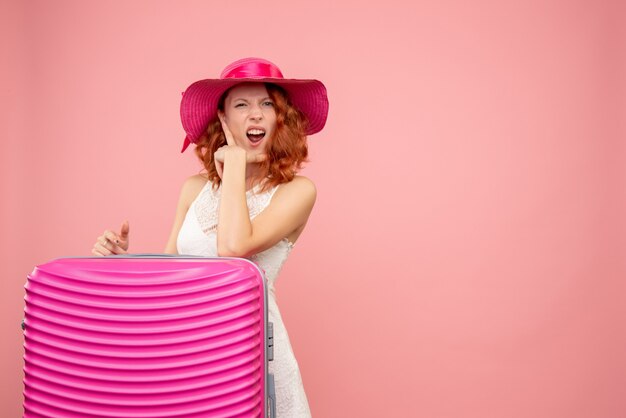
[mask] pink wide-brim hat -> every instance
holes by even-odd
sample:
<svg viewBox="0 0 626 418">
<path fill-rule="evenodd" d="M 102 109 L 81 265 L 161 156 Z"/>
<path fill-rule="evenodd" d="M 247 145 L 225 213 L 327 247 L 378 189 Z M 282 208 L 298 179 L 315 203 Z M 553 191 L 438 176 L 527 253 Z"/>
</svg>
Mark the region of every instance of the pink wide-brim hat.
<svg viewBox="0 0 626 418">
<path fill-rule="evenodd" d="M 274 64 L 264 59 L 258 58 L 244 58 L 228 65 L 222 72 L 219 79 L 206 79 L 195 82 L 189 86 L 183 94 L 180 111 L 182 123 L 186 135 L 181 153 L 192 143 L 196 143 L 200 137 L 206 130 L 210 121 L 217 117 L 217 108 L 219 99 L 230 87 L 245 82 L 267 82 L 275 84 L 281 87 L 287 92 L 290 102 L 304 114 L 308 120 L 307 135 L 312 135 L 322 130 L 326 122 L 329 106 L 326 89 L 320 81 L 311 79 L 285 79 L 279 68 Z"/>
</svg>

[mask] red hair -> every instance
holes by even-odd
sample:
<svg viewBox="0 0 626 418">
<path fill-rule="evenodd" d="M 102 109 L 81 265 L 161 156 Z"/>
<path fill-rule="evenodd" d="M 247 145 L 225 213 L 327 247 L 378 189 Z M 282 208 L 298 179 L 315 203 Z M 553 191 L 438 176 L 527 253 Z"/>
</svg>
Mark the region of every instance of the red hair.
<svg viewBox="0 0 626 418">
<path fill-rule="evenodd" d="M 276 113 L 276 125 L 273 136 L 268 139 L 265 150 L 268 158 L 260 164 L 259 177 L 254 180 L 263 181 L 261 191 L 265 191 L 277 185 L 291 181 L 297 172 L 301 169 L 304 162 L 308 162 L 308 151 L 306 139 L 307 120 L 304 114 L 292 105 L 284 89 L 271 83 L 264 83 L 273 102 Z M 218 116 L 209 123 L 205 133 L 198 140 L 195 152 L 203 164 L 208 174 L 208 178 L 216 189 L 221 185 L 221 179 L 218 175 L 214 160 L 214 155 L 218 148 L 227 144 Z M 225 99 L 230 90 L 229 88 L 221 97 L 218 103 L 218 109 L 223 111 Z"/>
</svg>

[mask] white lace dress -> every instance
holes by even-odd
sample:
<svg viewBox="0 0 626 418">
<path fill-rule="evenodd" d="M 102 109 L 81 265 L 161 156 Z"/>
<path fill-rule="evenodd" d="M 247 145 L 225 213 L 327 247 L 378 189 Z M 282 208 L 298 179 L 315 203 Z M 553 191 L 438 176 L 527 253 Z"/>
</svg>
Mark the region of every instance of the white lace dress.
<svg viewBox="0 0 626 418">
<path fill-rule="evenodd" d="M 290 343 L 289 337 L 276 302 L 274 284 L 279 273 L 293 246 L 286 238 L 272 247 L 249 258 L 260 266 L 265 272 L 268 289 L 268 311 L 269 321 L 273 322 L 274 344 L 274 359 L 269 362 L 269 371 L 274 375 L 276 396 L 276 418 L 303 418 L 311 416 L 298 365 Z M 212 184 L 209 180 L 189 208 L 177 238 L 177 250 L 179 255 L 217 256 L 216 230 L 221 189 L 213 191 Z M 261 193 L 258 186 L 245 193 L 251 219 L 258 215 L 269 203 L 278 186 Z"/>
</svg>

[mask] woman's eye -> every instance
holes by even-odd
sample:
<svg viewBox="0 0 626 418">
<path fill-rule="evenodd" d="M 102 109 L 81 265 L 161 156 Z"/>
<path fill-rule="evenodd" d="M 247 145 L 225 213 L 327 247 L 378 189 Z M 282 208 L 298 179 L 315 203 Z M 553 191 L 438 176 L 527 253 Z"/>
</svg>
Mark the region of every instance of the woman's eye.
<svg viewBox="0 0 626 418">
<path fill-rule="evenodd" d="M 238 103 L 240 104 L 236 104 L 235 107 L 237 108 L 238 107 L 245 106 L 245 104 L 243 103 Z"/>
<path fill-rule="evenodd" d="M 273 102 L 269 101 L 267 101 L 263 103 L 264 105 L 273 106 Z"/>
</svg>

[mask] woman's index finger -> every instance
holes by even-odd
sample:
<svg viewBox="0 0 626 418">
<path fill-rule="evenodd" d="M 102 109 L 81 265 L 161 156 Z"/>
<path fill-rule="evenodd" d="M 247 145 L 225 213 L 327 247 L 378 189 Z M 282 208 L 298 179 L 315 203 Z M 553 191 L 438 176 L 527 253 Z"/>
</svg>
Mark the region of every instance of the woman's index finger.
<svg viewBox="0 0 626 418">
<path fill-rule="evenodd" d="M 226 141 L 229 146 L 235 145 L 235 142 L 231 132 L 229 129 L 222 116 L 219 117 L 221 124 L 221 125 L 225 135 Z"/>
</svg>

